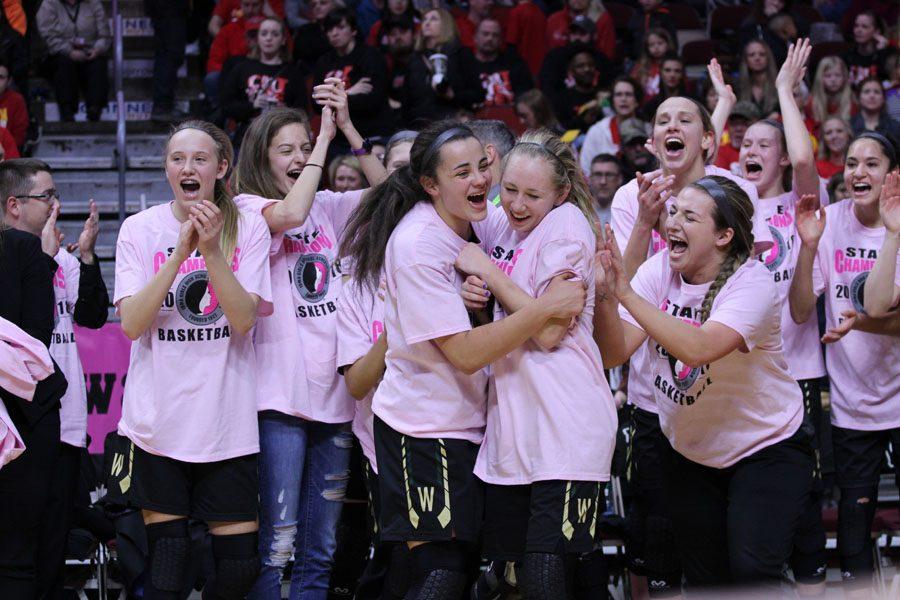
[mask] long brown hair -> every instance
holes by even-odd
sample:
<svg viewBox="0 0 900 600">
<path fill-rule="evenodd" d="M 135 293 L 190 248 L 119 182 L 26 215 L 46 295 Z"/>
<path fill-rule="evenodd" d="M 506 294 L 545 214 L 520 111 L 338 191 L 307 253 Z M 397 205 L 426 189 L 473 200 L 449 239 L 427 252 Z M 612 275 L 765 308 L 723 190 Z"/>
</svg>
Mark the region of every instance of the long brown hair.
<svg viewBox="0 0 900 600">
<path fill-rule="evenodd" d="M 191 129 L 205 133 L 214 141 L 217 162 L 225 161 L 228 166 L 225 176 L 216 180 L 214 185 L 213 202 L 222 212 L 224 219 L 224 224 L 220 239 L 220 244 L 225 255 L 230 259 L 234 251 L 237 241 L 239 214 L 239 210 L 234 201 L 227 183 L 229 173 L 234 163 L 234 151 L 230 140 L 224 131 L 211 123 L 201 120 L 192 119 L 183 122 L 173 127 L 165 143 L 166 156 L 169 151 L 169 145 L 174 135 L 182 131 Z"/>
<path fill-rule="evenodd" d="M 591 207 L 593 202 L 589 187 L 579 164 L 573 153 L 570 145 L 562 142 L 558 136 L 547 130 L 532 130 L 524 133 L 518 142 L 504 158 L 502 164 L 504 171 L 511 157 L 520 155 L 541 160 L 552 168 L 552 183 L 558 192 L 568 185 L 570 189 L 565 201 L 573 204 L 581 210 L 596 233 L 595 216 Z"/>
<path fill-rule="evenodd" d="M 312 138 L 308 118 L 304 112 L 295 108 L 277 107 L 265 112 L 252 121 L 245 134 L 232 179 L 232 186 L 236 194 L 250 194 L 269 199 L 283 199 L 285 194 L 279 191 L 269 168 L 268 150 L 273 139 L 283 127 L 293 124 L 299 124 L 305 128 L 311 142 Z"/>
<path fill-rule="evenodd" d="M 472 131 L 460 122 L 446 120 L 431 124 L 419 133 L 410 149 L 410 163 L 396 170 L 382 183 L 369 190 L 348 223 L 340 254 L 351 259 L 354 279 L 361 288 L 367 286 L 373 290 L 377 288 L 385 260 L 386 247 L 391 234 L 402 219 L 419 201 L 432 201 L 420 182 L 421 177 L 435 178 L 441 161 L 441 148 L 451 142 L 475 137 Z"/>
<path fill-rule="evenodd" d="M 705 322 L 709 317 L 714 300 L 731 275 L 749 259 L 752 253 L 754 240 L 752 229 L 754 209 L 752 202 L 746 193 L 733 180 L 720 176 L 713 175 L 704 177 L 689 185 L 710 196 L 714 199 L 712 216 L 718 232 L 730 227 L 735 233 L 727 249 L 727 254 L 715 279 L 704 297 L 701 307 L 700 322 Z M 730 223 L 719 207 L 719 201 L 705 186 L 711 186 L 724 191 L 724 199 L 733 216 Z"/>
<path fill-rule="evenodd" d="M 766 78 L 763 88 L 761 111 L 765 117 L 777 108 L 777 92 L 775 86 L 777 71 L 774 56 L 768 44 L 761 40 L 751 40 L 743 47 L 739 69 L 739 100 L 757 103 L 753 97 L 752 90 L 753 83 L 746 59 L 747 48 L 753 43 L 762 46 L 767 57 Z"/>
</svg>

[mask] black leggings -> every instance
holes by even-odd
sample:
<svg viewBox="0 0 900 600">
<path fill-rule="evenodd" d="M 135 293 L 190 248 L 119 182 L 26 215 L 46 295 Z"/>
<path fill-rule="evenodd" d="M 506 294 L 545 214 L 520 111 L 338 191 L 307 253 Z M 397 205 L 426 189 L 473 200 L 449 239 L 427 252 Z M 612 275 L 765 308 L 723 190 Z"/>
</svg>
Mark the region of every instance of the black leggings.
<svg viewBox="0 0 900 600">
<path fill-rule="evenodd" d="M 690 588 L 712 588 L 738 585 L 751 587 L 770 586 L 778 590 L 784 565 L 791 554 L 795 532 L 812 490 L 813 455 L 807 430 L 802 428 L 790 438 L 763 449 L 725 469 L 712 468 L 690 461 L 669 447 L 665 460 L 664 476 L 666 500 L 680 552 L 685 579 Z"/>
</svg>

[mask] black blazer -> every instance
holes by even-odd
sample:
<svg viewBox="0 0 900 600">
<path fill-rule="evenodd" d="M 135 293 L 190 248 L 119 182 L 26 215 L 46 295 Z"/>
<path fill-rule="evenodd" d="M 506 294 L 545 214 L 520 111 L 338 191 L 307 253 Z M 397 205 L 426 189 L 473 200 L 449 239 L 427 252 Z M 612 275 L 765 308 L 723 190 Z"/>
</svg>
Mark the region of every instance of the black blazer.
<svg viewBox="0 0 900 600">
<path fill-rule="evenodd" d="M 29 233 L 11 229 L 3 229 L 0 234 L 0 316 L 15 324 L 49 348 L 54 324 L 54 295 L 52 277 L 58 267 L 54 259 L 43 253 L 40 239 Z M 28 425 L 33 425 L 48 411 L 59 409 L 61 398 L 68 387 L 65 378 L 54 362 L 56 369 L 52 375 L 38 383 L 33 400 L 28 402 L 0 388 L 0 395 L 15 422 L 18 416 L 23 416 Z"/>
</svg>

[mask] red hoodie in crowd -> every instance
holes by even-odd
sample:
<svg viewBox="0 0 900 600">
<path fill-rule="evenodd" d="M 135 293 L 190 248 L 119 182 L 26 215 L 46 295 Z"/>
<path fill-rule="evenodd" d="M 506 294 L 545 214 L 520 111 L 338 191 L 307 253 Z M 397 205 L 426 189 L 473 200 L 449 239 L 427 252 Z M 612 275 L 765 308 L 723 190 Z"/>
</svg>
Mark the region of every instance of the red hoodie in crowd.
<svg viewBox="0 0 900 600">
<path fill-rule="evenodd" d="M 9 131 L 17 146 L 23 146 L 26 139 L 29 120 L 27 109 L 23 96 L 18 92 L 12 89 L 8 89 L 0 94 L 0 127 L 4 128 Z M 8 151 L 7 158 L 10 158 Z"/>
</svg>

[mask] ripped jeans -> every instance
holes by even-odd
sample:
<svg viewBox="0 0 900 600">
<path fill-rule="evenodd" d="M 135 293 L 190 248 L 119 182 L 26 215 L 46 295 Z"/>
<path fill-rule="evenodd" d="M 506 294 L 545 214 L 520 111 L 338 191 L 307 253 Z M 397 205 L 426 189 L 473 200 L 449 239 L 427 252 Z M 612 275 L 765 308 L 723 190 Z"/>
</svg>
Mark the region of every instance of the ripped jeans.
<svg viewBox="0 0 900 600">
<path fill-rule="evenodd" d="M 281 599 L 281 580 L 286 564 L 294 557 L 289 598 L 293 600 L 325 600 L 328 593 L 330 574 L 336 543 L 335 537 L 348 481 L 352 435 L 349 423 L 332 424 L 308 421 L 273 411 L 259 412 L 260 453 L 259 459 L 260 509 L 259 533 L 261 568 L 259 577 L 248 598 L 256 600 Z"/>
</svg>

